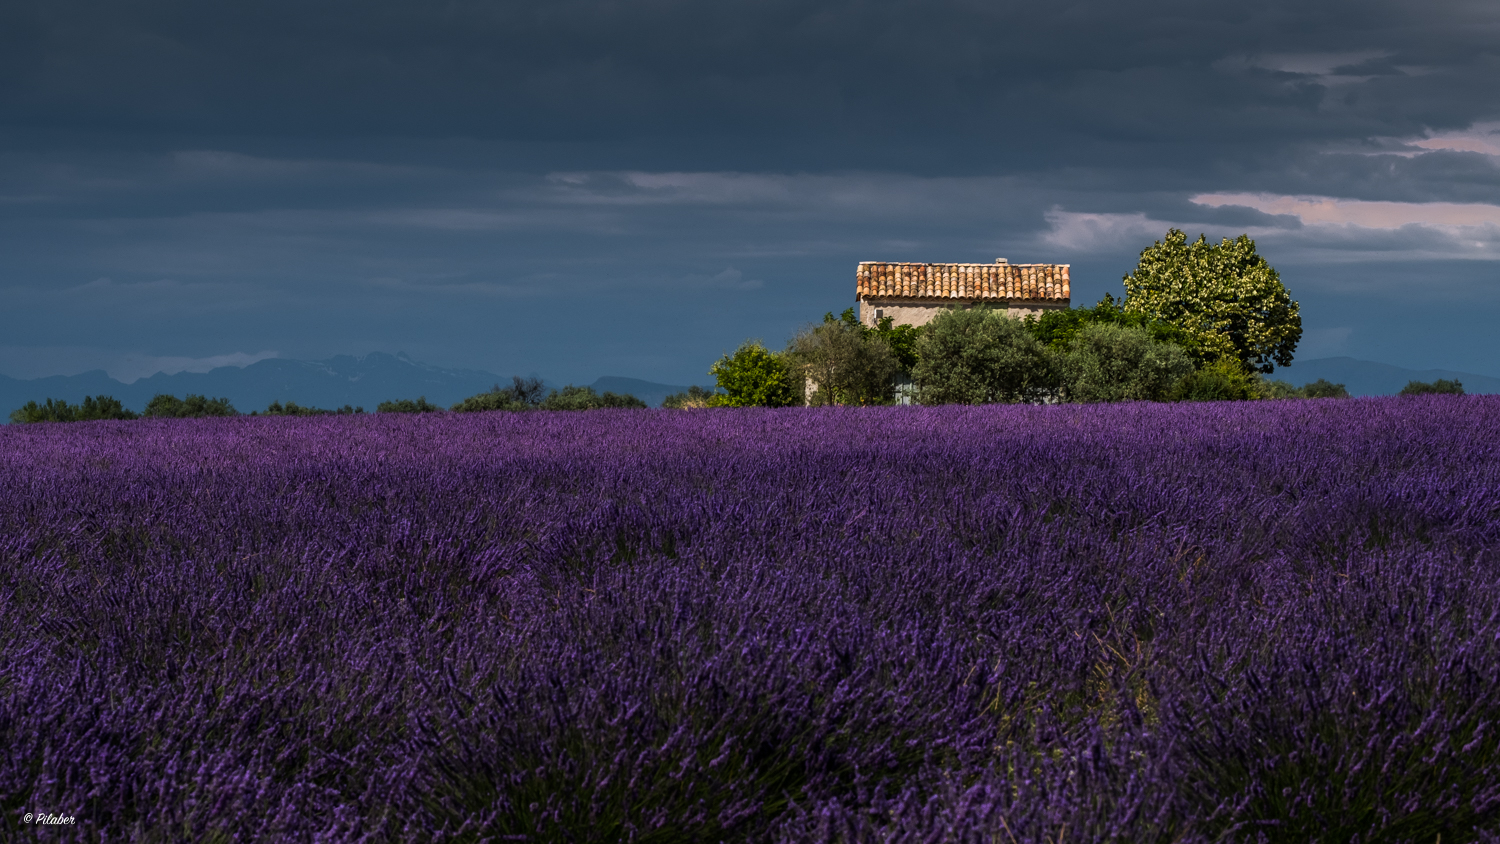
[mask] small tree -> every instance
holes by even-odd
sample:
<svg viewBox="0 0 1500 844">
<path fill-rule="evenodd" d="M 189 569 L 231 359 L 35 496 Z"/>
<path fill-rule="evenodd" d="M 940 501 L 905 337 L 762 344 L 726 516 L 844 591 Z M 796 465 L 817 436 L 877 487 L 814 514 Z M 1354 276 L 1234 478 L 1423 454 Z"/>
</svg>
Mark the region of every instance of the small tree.
<svg viewBox="0 0 1500 844">
<path fill-rule="evenodd" d="M 1190 245 L 1182 231 L 1171 228 L 1164 239 L 1142 251 L 1137 268 L 1123 279 L 1127 293 L 1124 310 L 1181 327 L 1203 359 L 1231 356 L 1243 363 L 1248 370 L 1271 373 L 1275 365 L 1288 366 L 1302 333 L 1299 306 L 1290 297 L 1275 270 L 1256 252 L 1254 242 L 1245 235 L 1211 246 L 1203 235 Z"/>
<path fill-rule="evenodd" d="M 1107 324 L 1093 324 L 1085 327 L 1075 336 L 1061 362 L 1063 374 L 1062 392 L 1066 400 L 1076 402 L 1109 402 L 1129 400 L 1146 400 L 1159 401 L 1171 398 L 1173 387 L 1194 369 L 1192 361 L 1180 347 L 1152 339 L 1147 331 L 1141 328 Z"/>
<path fill-rule="evenodd" d="M 751 406 L 784 407 L 793 404 L 796 398 L 791 371 L 782 357 L 769 351 L 760 342 L 746 340 L 733 353 L 724 356 L 710 367 L 709 373 L 715 377 L 720 393 L 712 399 L 712 406 L 737 407 Z"/>
<path fill-rule="evenodd" d="M 1021 322 L 985 308 L 945 311 L 933 319 L 918 343 L 918 362 L 912 373 L 922 404 L 978 404 L 998 402 L 1038 402 L 1053 394 L 1057 384 L 1056 366 L 1052 356 Z"/>
<path fill-rule="evenodd" d="M 1320 378 L 1299 388 L 1299 393 L 1306 398 L 1349 398 L 1350 395 L 1344 384 L 1330 382 L 1325 379 Z"/>
<path fill-rule="evenodd" d="M 512 385 L 503 389 L 497 382 L 490 391 L 469 397 L 453 405 L 450 409 L 456 412 L 476 412 L 498 410 L 524 410 L 538 407 L 542 401 L 544 386 L 540 379 L 533 377 L 512 376 Z"/>
<path fill-rule="evenodd" d="M 1439 394 L 1458 395 L 1465 395 L 1461 382 L 1457 380 L 1439 379 L 1433 382 L 1411 381 L 1400 391 L 1399 395 L 1406 396 Z"/>
<path fill-rule="evenodd" d="M 901 367 L 885 337 L 859 324 L 849 309 L 842 319 L 835 320 L 831 313 L 826 315 L 822 324 L 806 328 L 790 340 L 787 355 L 796 371 L 800 371 L 816 391 L 808 398 L 810 404 L 863 405 L 889 403 L 894 397 L 894 378 Z"/>
<path fill-rule="evenodd" d="M 508 393 L 512 403 L 527 407 L 534 407 L 541 404 L 545 388 L 543 382 L 537 377 L 530 377 L 512 376 L 512 385 L 503 391 L 497 384 L 494 388 L 495 391 Z"/>
<path fill-rule="evenodd" d="M 210 399 L 203 395 L 188 394 L 184 400 L 168 394 L 157 394 L 148 402 L 143 415 L 152 418 L 197 418 L 238 416 L 238 413 L 226 397 Z"/>
</svg>

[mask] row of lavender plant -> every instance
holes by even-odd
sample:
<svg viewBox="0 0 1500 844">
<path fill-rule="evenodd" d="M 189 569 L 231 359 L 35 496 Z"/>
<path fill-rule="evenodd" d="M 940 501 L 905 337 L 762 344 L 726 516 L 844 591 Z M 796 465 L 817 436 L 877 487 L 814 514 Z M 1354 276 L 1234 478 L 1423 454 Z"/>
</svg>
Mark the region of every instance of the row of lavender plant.
<svg viewBox="0 0 1500 844">
<path fill-rule="evenodd" d="M 9 836 L 28 812 L 72 814 L 78 824 L 32 832 L 91 840 L 1040 841 L 1494 841 L 1500 818 L 1500 402 L 1486 396 L 1226 404 L 863 409 L 188 420 L 13 426 L 0 430 L 0 802 Z"/>
</svg>

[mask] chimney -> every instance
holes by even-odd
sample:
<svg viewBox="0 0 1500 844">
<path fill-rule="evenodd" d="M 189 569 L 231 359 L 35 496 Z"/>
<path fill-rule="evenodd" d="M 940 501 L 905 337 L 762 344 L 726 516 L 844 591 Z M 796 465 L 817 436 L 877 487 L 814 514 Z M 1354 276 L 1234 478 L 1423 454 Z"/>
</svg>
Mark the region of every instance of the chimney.
<svg viewBox="0 0 1500 844">
<path fill-rule="evenodd" d="M 1008 264 L 1008 259 L 1001 257 L 996 259 L 995 263 L 1003 265 Z"/>
</svg>

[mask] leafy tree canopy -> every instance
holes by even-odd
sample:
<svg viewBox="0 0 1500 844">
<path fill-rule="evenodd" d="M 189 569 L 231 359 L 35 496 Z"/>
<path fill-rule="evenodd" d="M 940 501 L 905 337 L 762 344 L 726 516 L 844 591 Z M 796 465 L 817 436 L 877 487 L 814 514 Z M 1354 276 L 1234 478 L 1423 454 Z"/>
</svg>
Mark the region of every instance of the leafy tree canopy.
<svg viewBox="0 0 1500 844">
<path fill-rule="evenodd" d="M 1177 325 L 1153 318 L 1144 313 L 1128 311 L 1111 294 L 1107 293 L 1093 308 L 1073 308 L 1044 311 L 1040 316 L 1029 315 L 1024 318 L 1025 327 L 1040 341 L 1055 351 L 1065 351 L 1075 335 L 1087 325 L 1098 324 L 1113 324 L 1142 329 L 1155 341 L 1172 343 L 1181 347 L 1197 360 L 1202 361 L 1201 351 L 1193 337 Z"/>
<path fill-rule="evenodd" d="M 42 405 L 32 401 L 11 413 L 9 418 L 12 423 L 67 422 L 105 420 L 132 420 L 137 418 L 137 414 L 123 407 L 122 403 L 113 397 L 101 395 L 97 397 L 85 396 L 79 405 L 71 405 L 63 400 L 46 399 Z"/>
<path fill-rule="evenodd" d="M 874 328 L 865 325 L 857 318 L 855 309 L 851 307 L 842 312 L 836 320 L 831 311 L 824 314 L 823 324 L 837 323 L 866 337 L 876 336 L 884 341 L 899 365 L 901 371 L 909 372 L 915 367 L 917 360 L 917 343 L 927 327 L 904 324 L 895 326 L 893 317 L 879 317 Z"/>
<path fill-rule="evenodd" d="M 922 404 L 980 404 L 998 402 L 1038 402 L 1053 394 L 1058 379 L 1052 356 L 1038 339 L 1030 333 L 1022 322 L 986 308 L 945 310 L 929 323 L 918 344 L 918 361 L 912 373 Z"/>
<path fill-rule="evenodd" d="M 183 400 L 167 394 L 157 394 L 148 402 L 143 415 L 149 418 L 186 418 L 229 417 L 240 415 L 226 397 L 210 399 L 202 395 L 189 394 Z"/>
<path fill-rule="evenodd" d="M 1182 231 L 1171 228 L 1164 239 L 1143 250 L 1137 268 L 1123 279 L 1127 291 L 1124 310 L 1178 326 L 1189 336 L 1191 345 L 1205 360 L 1232 355 L 1249 369 L 1269 374 L 1276 365 L 1289 366 L 1302 333 L 1299 306 L 1290 296 L 1275 270 L 1256 252 L 1254 242 L 1244 235 L 1212 246 L 1203 235 L 1190 244 Z"/>
<path fill-rule="evenodd" d="M 846 309 L 836 320 L 831 312 L 824 314 L 823 324 L 838 323 L 851 330 L 859 332 L 863 337 L 878 337 L 886 343 L 901 370 L 908 372 L 915 367 L 917 360 L 917 342 L 924 332 L 926 326 L 895 325 L 893 316 L 879 317 L 874 328 L 865 325 L 858 320 L 853 307 Z"/>
<path fill-rule="evenodd" d="M 712 406 L 742 407 L 747 406 L 784 407 L 793 404 L 797 397 L 792 381 L 793 375 L 783 357 L 767 350 L 760 342 L 747 340 L 732 353 L 724 356 L 710 367 L 709 373 L 715 377 L 720 394 L 713 397 Z"/>
</svg>

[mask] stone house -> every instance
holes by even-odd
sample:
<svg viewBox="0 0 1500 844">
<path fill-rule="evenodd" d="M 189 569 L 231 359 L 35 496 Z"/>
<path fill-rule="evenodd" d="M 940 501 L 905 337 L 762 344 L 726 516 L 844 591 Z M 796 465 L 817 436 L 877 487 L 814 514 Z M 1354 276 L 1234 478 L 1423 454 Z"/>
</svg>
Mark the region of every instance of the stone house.
<svg viewBox="0 0 1500 844">
<path fill-rule="evenodd" d="M 940 264 L 892 262 L 862 262 L 858 265 L 856 287 L 860 322 L 873 328 L 882 317 L 891 317 L 895 325 L 923 326 L 943 310 L 988 305 L 1017 318 L 1070 307 L 1070 264 L 1011 264 L 1003 257 L 992 264 Z M 899 374 L 896 383 L 897 404 L 912 404 L 915 399 L 915 389 L 909 373 Z M 809 380 L 807 386 L 808 396 L 816 386 Z"/>
<path fill-rule="evenodd" d="M 861 323 L 873 327 L 880 317 L 892 317 L 895 324 L 925 325 L 944 309 L 965 308 L 986 303 L 1014 317 L 1022 317 L 1054 309 L 1066 309 L 1070 306 L 1069 264 L 1011 264 L 1002 258 L 991 264 L 947 264 L 880 262 L 860 262 L 857 272 L 857 299 Z"/>
</svg>

